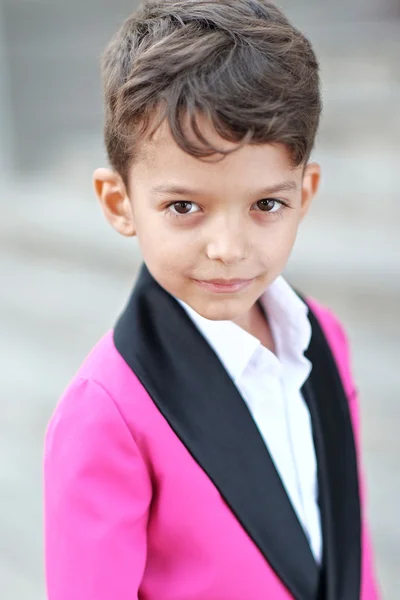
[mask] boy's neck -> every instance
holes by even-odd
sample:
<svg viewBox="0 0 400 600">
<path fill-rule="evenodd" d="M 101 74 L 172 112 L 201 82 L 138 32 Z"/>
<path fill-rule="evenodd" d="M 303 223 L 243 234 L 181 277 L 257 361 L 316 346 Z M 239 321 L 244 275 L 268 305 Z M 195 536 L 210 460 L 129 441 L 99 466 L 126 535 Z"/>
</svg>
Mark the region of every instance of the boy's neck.
<svg viewBox="0 0 400 600">
<path fill-rule="evenodd" d="M 234 321 L 237 325 L 258 339 L 264 347 L 265 347 L 275 354 L 275 345 L 271 330 L 268 321 L 267 316 L 263 311 L 258 301 L 256 302 L 246 314 Z"/>
</svg>

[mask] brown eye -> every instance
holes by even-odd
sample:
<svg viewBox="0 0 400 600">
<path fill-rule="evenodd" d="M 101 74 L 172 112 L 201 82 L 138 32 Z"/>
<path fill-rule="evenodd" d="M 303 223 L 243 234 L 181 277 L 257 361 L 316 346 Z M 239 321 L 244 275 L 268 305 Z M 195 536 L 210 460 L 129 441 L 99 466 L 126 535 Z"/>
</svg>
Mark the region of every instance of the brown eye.
<svg viewBox="0 0 400 600">
<path fill-rule="evenodd" d="M 273 211 L 274 207 L 276 209 L 278 204 L 277 200 L 273 199 L 265 199 L 258 201 L 257 204 L 258 209 L 265 212 L 269 212 Z"/>
<path fill-rule="evenodd" d="M 177 202 L 173 204 L 174 209 L 177 213 L 181 214 L 185 214 L 189 213 L 192 207 L 192 203 L 183 201 L 181 202 Z"/>
<path fill-rule="evenodd" d="M 172 203 L 169 207 L 170 212 L 175 215 L 188 215 L 199 211 L 199 207 L 195 203 L 187 201 L 179 201 Z"/>
</svg>

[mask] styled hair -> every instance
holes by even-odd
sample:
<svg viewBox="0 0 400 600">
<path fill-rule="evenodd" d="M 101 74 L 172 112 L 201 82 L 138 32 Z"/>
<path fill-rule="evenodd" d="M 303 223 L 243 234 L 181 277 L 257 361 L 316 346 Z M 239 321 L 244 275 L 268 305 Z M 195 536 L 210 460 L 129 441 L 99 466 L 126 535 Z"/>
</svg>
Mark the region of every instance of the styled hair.
<svg viewBox="0 0 400 600">
<path fill-rule="evenodd" d="M 145 0 L 139 9 L 126 20 L 104 52 L 102 66 L 105 106 L 105 143 L 111 165 L 126 181 L 130 165 L 138 154 L 138 142 L 146 136 L 150 136 L 166 118 L 176 143 L 186 152 L 196 157 L 207 157 L 219 152 L 201 133 L 196 117 L 201 114 L 209 119 L 217 133 L 224 139 L 238 144 L 234 149 L 246 143 L 284 143 L 289 150 L 294 167 L 307 161 L 313 147 L 321 113 L 321 100 L 318 62 L 309 40 L 294 27 L 271 0 Z"/>
</svg>

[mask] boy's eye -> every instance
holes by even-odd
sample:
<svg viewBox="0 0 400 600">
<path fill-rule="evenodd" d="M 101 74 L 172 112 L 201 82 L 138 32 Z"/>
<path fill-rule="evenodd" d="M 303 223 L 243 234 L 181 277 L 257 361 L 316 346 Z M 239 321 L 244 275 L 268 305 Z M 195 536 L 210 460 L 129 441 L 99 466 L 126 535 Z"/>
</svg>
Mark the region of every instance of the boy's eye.
<svg viewBox="0 0 400 600">
<path fill-rule="evenodd" d="M 275 199 L 265 199 L 261 200 L 256 203 L 258 210 L 265 212 L 275 212 L 281 208 L 282 204 L 279 200 Z"/>
<path fill-rule="evenodd" d="M 175 202 L 168 207 L 170 211 L 174 214 L 185 215 L 193 213 L 198 211 L 200 209 L 199 208 L 195 203 L 186 201 L 178 201 L 180 202 Z"/>
</svg>

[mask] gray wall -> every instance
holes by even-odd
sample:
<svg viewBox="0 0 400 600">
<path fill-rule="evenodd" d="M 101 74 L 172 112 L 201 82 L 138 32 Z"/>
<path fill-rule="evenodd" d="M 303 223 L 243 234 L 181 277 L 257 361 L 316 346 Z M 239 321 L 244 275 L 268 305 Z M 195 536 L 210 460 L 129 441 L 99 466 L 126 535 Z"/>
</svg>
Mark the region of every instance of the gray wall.
<svg viewBox="0 0 400 600">
<path fill-rule="evenodd" d="M 3 0 L 3 46 L 6 53 L 10 106 L 10 119 L 15 140 L 13 161 L 18 170 L 33 170 L 49 164 L 65 142 L 69 143 L 74 137 L 78 140 L 88 134 L 98 134 L 102 113 L 101 93 L 98 62 L 101 51 L 117 25 L 137 4 L 126 0 L 98 1 L 89 0 L 58 2 L 47 0 Z"/>
</svg>

